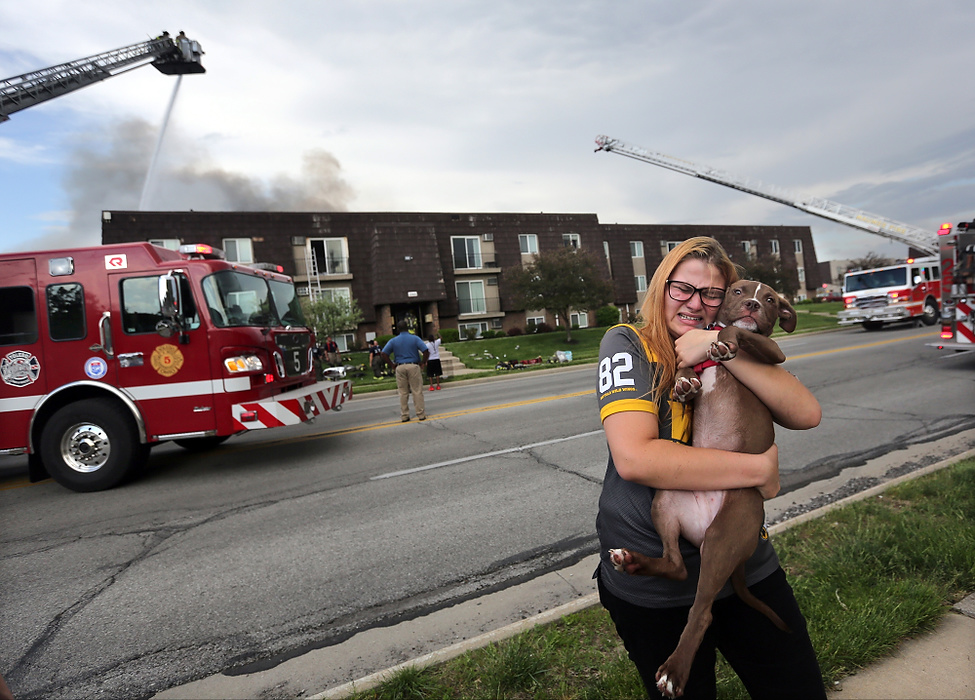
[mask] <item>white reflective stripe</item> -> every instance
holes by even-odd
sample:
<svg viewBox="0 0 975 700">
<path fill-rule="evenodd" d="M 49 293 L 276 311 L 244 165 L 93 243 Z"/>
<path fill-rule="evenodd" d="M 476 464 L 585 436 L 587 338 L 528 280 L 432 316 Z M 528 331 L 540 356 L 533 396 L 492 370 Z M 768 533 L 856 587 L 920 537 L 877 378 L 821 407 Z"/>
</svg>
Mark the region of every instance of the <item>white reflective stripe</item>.
<svg viewBox="0 0 975 700">
<path fill-rule="evenodd" d="M 43 397 L 42 395 L 29 396 L 0 399 L 0 413 L 34 410 L 34 408 Z"/>
<path fill-rule="evenodd" d="M 222 380 L 202 380 L 199 381 L 152 385 L 121 387 L 137 400 L 148 400 L 164 398 L 186 397 L 224 393 Z"/>
<path fill-rule="evenodd" d="M 234 377 L 232 378 L 225 378 L 223 381 L 223 388 L 226 393 L 231 393 L 249 390 L 251 386 L 250 377 Z"/>
<path fill-rule="evenodd" d="M 284 404 L 276 402 L 261 402 L 260 407 L 272 415 L 272 416 L 286 425 L 295 425 L 304 421 L 303 414 L 299 416 L 288 406 Z"/>
</svg>

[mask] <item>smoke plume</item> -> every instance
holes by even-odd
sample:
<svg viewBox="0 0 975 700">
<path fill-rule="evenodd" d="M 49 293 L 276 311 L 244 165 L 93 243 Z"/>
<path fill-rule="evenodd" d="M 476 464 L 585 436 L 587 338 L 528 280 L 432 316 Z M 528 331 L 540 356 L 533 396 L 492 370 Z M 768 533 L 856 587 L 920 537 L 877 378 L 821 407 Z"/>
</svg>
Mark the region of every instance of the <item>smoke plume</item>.
<svg viewBox="0 0 975 700">
<path fill-rule="evenodd" d="M 345 211 L 356 193 L 343 178 L 339 161 L 325 150 L 310 150 L 305 153 L 299 175 L 278 174 L 265 179 L 227 170 L 213 163 L 205 148 L 175 132 L 170 125 L 145 196 L 144 209 L 152 211 Z M 43 248 L 101 244 L 101 211 L 138 209 L 159 129 L 140 119 L 128 119 L 102 131 L 83 135 L 69 156 L 69 167 L 63 183 L 71 206 L 67 227 L 44 236 Z"/>
</svg>

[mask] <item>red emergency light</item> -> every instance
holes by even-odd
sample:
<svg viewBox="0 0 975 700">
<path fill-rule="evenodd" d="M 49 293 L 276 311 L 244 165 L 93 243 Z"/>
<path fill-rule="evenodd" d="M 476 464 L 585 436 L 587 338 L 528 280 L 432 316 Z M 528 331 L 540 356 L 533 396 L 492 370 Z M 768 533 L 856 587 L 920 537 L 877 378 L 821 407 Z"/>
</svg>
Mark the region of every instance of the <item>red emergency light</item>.
<svg viewBox="0 0 975 700">
<path fill-rule="evenodd" d="M 938 235 L 948 235 L 951 233 L 952 225 L 949 223 L 943 223 L 939 229 Z"/>
</svg>

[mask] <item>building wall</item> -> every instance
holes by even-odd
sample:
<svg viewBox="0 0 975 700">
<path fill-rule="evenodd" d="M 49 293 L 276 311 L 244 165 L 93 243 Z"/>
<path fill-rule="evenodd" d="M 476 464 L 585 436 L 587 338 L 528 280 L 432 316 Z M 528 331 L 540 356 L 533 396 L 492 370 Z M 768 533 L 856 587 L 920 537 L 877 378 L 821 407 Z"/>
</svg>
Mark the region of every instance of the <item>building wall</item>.
<svg viewBox="0 0 975 700">
<path fill-rule="evenodd" d="M 822 282 L 810 228 L 706 225 L 600 224 L 595 214 L 353 212 L 325 213 L 224 212 L 152 212 L 104 211 L 101 238 L 104 244 L 154 239 L 208 244 L 224 249 L 227 239 L 250 239 L 254 261 L 279 263 L 303 293 L 314 295 L 347 288 L 364 314 L 356 339 L 363 344 L 367 333 L 389 334 L 398 319 L 414 317 L 421 333 L 472 323 L 503 330 L 524 326 L 526 315 L 505 292 L 503 270 L 531 259 L 521 253 L 519 235 L 534 236 L 540 253 L 574 242 L 605 262 L 605 275 L 613 281 L 616 306 L 635 316 L 643 293 L 637 293 L 635 274 L 645 275 L 647 282 L 672 244 L 700 234 L 716 238 L 737 263 L 747 259 L 746 243 L 753 255 L 772 254 L 774 240 L 784 267 L 805 278 L 797 298 L 812 297 Z M 335 239 L 347 248 L 347 259 L 336 274 L 310 274 L 311 240 Z M 484 290 L 475 305 L 458 296 L 458 282 L 463 289 Z M 455 244 L 480 252 L 461 255 L 462 265 L 455 266 Z M 635 260 L 631 255 L 631 241 L 642 241 L 644 258 Z M 555 326 L 556 318 L 546 313 L 546 322 Z"/>
</svg>

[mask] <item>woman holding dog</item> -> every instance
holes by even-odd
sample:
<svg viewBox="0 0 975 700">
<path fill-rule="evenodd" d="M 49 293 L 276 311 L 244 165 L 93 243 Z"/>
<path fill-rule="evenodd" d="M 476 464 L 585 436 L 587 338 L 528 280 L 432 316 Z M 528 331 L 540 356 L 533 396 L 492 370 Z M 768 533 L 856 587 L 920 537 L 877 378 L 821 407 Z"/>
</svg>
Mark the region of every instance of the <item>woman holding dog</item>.
<svg viewBox="0 0 975 700">
<path fill-rule="evenodd" d="M 654 490 L 721 490 L 754 487 L 768 500 L 779 492 L 777 446 L 759 455 L 690 446 L 690 412 L 670 397 L 677 368 L 702 363 L 717 331 L 706 330 L 715 318 L 727 286 L 739 278 L 735 266 L 715 239 L 699 237 L 684 241 L 667 254 L 653 276 L 641 311 L 646 323 L 640 330 L 620 325 L 608 331 L 601 344 L 598 394 L 601 418 L 610 454 L 596 521 L 603 558 L 596 573 L 601 602 L 611 614 L 617 630 L 651 697 L 662 697 L 656 686 L 656 671 L 676 648 L 693 602 L 700 557 L 694 547 L 681 547 L 689 576 L 683 581 L 616 572 L 607 551 L 620 546 L 658 558 L 663 548 L 650 516 Z M 731 594 L 714 601 L 712 622 L 694 660 L 683 694 L 686 698 L 714 698 L 716 649 L 729 661 L 753 698 L 825 698 L 818 662 L 807 634 L 805 622 L 771 544 L 762 539 L 746 567 L 746 581 L 751 591 L 780 615 L 792 630 L 790 635 L 778 630 L 763 616 Z M 809 429 L 819 424 L 822 410 L 812 393 L 780 365 L 762 364 L 742 353 L 722 364 L 769 408 L 776 423 L 790 429 Z"/>
</svg>

